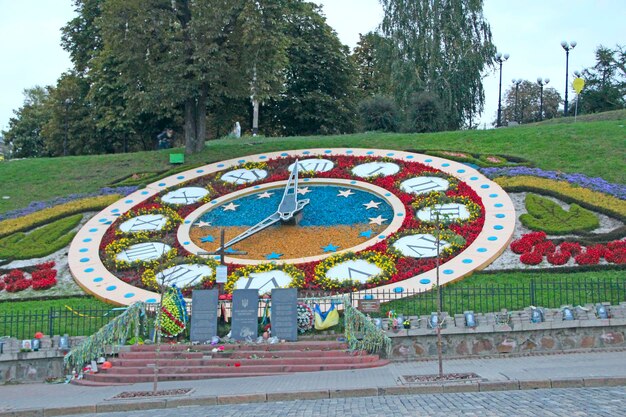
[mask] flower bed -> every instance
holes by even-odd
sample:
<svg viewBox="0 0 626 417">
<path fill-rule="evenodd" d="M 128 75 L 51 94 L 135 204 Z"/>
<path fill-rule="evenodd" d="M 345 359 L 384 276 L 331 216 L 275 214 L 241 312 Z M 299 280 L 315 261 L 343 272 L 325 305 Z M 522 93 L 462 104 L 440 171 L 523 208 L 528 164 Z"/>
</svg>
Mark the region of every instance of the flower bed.
<svg viewBox="0 0 626 417">
<path fill-rule="evenodd" d="M 39 258 L 55 252 L 63 248 L 69 244 L 76 233 L 71 231 L 79 224 L 82 218 L 82 214 L 73 215 L 53 222 L 39 228 L 27 234 L 20 232 L 10 235 L 0 239 L 0 259 L 10 259 L 14 260 Z"/>
<path fill-rule="evenodd" d="M 598 244 L 591 246 L 584 247 L 579 242 L 571 241 L 566 241 L 557 245 L 553 242 L 547 239 L 545 232 L 532 232 L 524 235 L 511 243 L 510 247 L 513 252 L 520 255 L 520 261 L 526 265 L 537 265 L 543 262 L 545 257 L 550 264 L 555 266 L 565 265 L 572 257 L 577 265 L 595 265 L 599 263 L 601 259 L 605 259 L 609 263 L 622 265 L 626 263 L 626 239 L 612 241 L 605 244 Z"/>
<path fill-rule="evenodd" d="M 530 191 L 550 195 L 569 203 L 576 203 L 583 207 L 612 216 L 622 221 L 626 221 L 626 201 L 610 195 L 573 185 L 564 181 L 558 181 L 550 179 L 526 176 L 520 176 L 516 177 L 498 177 L 493 180 L 509 192 L 519 192 Z"/>
<path fill-rule="evenodd" d="M 8 292 L 19 292 L 31 287 L 35 290 L 45 290 L 51 288 L 57 284 L 56 276 L 58 272 L 54 269 L 55 265 L 55 262 L 51 261 L 37 265 L 36 265 L 29 279 L 23 271 L 19 269 L 13 269 L 0 278 L 0 291 L 4 290 Z"/>
<path fill-rule="evenodd" d="M 547 198 L 532 194 L 527 194 L 525 204 L 528 213 L 521 214 L 519 218 L 523 225 L 532 230 L 540 230 L 552 235 L 559 235 L 584 232 L 593 230 L 599 226 L 599 221 L 596 215 L 590 211 L 583 208 L 576 204 L 571 204 L 569 211 L 564 210 L 558 204 Z"/>
</svg>

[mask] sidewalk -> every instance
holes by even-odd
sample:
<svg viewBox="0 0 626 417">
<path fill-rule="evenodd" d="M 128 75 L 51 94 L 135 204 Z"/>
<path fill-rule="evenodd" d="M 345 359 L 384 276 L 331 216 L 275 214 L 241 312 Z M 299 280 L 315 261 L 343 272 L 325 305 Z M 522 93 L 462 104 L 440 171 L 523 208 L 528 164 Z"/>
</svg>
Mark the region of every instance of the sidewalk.
<svg viewBox="0 0 626 417">
<path fill-rule="evenodd" d="M 330 371 L 259 377 L 167 382 L 159 382 L 158 389 L 193 388 L 189 395 L 149 399 L 135 399 L 111 400 L 119 393 L 131 391 L 152 391 L 152 383 L 146 383 L 121 386 L 89 387 L 66 384 L 29 384 L 0 386 L 0 416 L 45 416 L 149 409 L 170 408 L 187 405 L 220 404 L 363 396 L 421 393 L 509 390 L 542 388 L 585 387 L 611 385 L 626 385 L 626 351 L 611 352 L 580 353 L 504 358 L 444 359 L 444 373 L 477 373 L 480 377 L 480 381 L 438 384 L 412 384 L 404 382 L 403 376 L 437 374 L 438 361 L 395 363 L 379 368 L 349 371 Z"/>
</svg>

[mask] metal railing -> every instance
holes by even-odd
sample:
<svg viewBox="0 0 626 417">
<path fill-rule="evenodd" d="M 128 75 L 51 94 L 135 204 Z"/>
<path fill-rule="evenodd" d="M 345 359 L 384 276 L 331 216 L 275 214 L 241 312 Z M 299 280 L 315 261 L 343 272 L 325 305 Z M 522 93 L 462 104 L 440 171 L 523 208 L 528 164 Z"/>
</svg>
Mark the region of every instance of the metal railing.
<svg viewBox="0 0 626 417">
<path fill-rule="evenodd" d="M 606 280 L 582 279 L 570 279 L 558 281 L 531 279 L 526 282 L 515 285 L 502 284 L 486 285 L 441 287 L 442 309 L 450 314 L 459 314 L 469 310 L 479 313 L 497 312 L 504 308 L 510 311 L 521 310 L 531 305 L 549 308 L 557 308 L 564 305 L 572 306 L 607 302 L 613 304 L 618 304 L 626 300 L 626 277 Z M 38 331 L 51 335 L 87 336 L 94 333 L 123 311 L 116 309 L 84 309 L 76 310 L 51 308 L 47 311 L 16 312 L 0 313 L 0 336 L 9 336 L 21 339 L 30 339 Z M 348 298 L 355 307 L 358 299 L 369 298 L 381 301 L 380 312 L 369 314 L 374 317 L 386 315 L 389 310 L 408 316 L 427 315 L 437 310 L 437 291 L 405 291 L 401 292 L 372 289 L 353 294 L 348 294 Z M 339 299 L 341 295 L 318 291 L 300 291 L 298 299 L 314 299 L 324 311 L 328 310 L 334 295 Z M 269 300 L 259 299 L 259 317 L 265 310 L 266 305 L 271 306 Z M 231 302 L 221 300 L 229 318 L 231 315 Z M 157 305 L 146 305 L 146 311 L 150 317 Z"/>
</svg>

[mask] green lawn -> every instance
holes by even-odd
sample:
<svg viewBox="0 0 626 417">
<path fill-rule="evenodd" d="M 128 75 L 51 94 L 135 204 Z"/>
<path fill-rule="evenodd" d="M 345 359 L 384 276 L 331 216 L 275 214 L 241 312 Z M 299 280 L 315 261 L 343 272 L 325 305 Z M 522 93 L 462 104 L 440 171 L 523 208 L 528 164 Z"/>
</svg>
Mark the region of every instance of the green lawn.
<svg viewBox="0 0 626 417">
<path fill-rule="evenodd" d="M 360 147 L 402 150 L 452 150 L 488 154 L 502 154 L 520 157 L 531 161 L 541 168 L 601 177 L 610 182 L 626 183 L 626 171 L 623 166 L 626 155 L 626 111 L 620 120 L 582 122 L 566 124 L 540 124 L 493 130 L 463 131 L 423 134 L 403 134 L 365 133 L 346 135 L 305 137 L 224 139 L 209 141 L 203 152 L 186 157 L 185 168 L 245 155 L 290 149 L 345 147 Z M 11 199 L 0 199 L 0 213 L 27 206 L 31 201 L 43 201 L 56 197 L 79 193 L 95 192 L 118 179 L 137 173 L 162 171 L 172 168 L 169 164 L 169 153 L 181 152 L 181 148 L 171 150 L 124 154 L 28 159 L 0 163 L 0 196 L 9 196 Z"/>
</svg>

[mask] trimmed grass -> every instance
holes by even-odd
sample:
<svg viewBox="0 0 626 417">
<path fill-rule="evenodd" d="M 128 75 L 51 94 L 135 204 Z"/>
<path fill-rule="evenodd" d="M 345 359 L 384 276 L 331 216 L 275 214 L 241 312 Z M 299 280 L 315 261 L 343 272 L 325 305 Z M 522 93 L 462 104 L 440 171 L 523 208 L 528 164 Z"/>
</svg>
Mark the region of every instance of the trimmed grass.
<svg viewBox="0 0 626 417">
<path fill-rule="evenodd" d="M 208 141 L 203 152 L 186 156 L 184 167 L 188 168 L 221 160 L 252 154 L 291 149 L 343 147 L 360 147 L 402 150 L 449 150 L 488 154 L 501 154 L 515 156 L 531 160 L 540 168 L 601 177 L 611 182 L 626 183 L 626 172 L 623 168 L 623 162 L 626 158 L 626 147 L 624 123 L 626 117 L 617 120 L 586 122 L 582 123 L 520 126 L 516 127 L 481 131 L 463 131 L 422 134 L 363 133 L 347 135 L 275 138 L 249 137 L 238 139 L 223 139 Z M 168 154 L 182 149 L 123 154 L 27 159 L 0 163 L 0 196 L 9 196 L 11 199 L 0 199 L 0 213 L 27 206 L 33 200 L 45 200 L 74 193 L 96 192 L 102 187 L 135 173 L 155 172 L 170 169 Z"/>
</svg>

